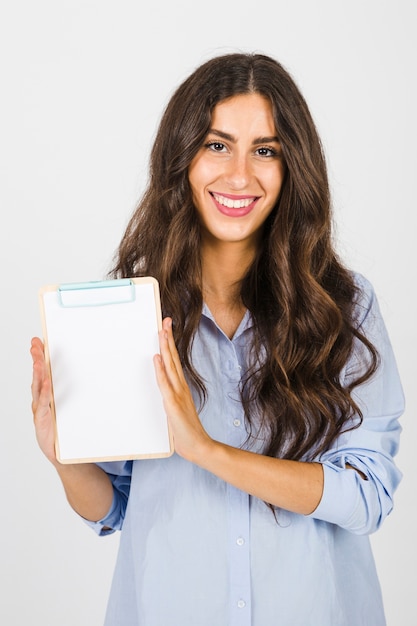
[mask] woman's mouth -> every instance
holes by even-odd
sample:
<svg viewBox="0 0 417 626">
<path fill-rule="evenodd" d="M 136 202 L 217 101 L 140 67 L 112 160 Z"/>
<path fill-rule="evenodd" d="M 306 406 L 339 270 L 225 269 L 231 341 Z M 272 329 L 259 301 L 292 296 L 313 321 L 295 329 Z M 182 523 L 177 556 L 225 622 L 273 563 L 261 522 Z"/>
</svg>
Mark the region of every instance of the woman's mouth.
<svg viewBox="0 0 417 626">
<path fill-rule="evenodd" d="M 259 197 L 255 196 L 249 196 L 227 195 L 214 192 L 210 192 L 211 195 L 217 208 L 221 213 L 230 217 L 243 217 L 252 211 Z"/>
</svg>

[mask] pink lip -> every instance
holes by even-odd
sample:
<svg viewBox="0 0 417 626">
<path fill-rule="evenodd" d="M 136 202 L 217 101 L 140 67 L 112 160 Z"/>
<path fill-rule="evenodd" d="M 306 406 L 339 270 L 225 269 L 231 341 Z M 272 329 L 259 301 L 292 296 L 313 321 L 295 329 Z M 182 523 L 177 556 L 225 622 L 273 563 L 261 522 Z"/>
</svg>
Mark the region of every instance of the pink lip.
<svg viewBox="0 0 417 626">
<path fill-rule="evenodd" d="M 232 195 L 223 193 L 217 195 L 221 195 L 226 198 L 234 200 L 238 200 L 250 198 L 253 198 L 252 202 L 247 206 L 238 208 L 228 207 L 221 204 L 216 200 L 211 192 L 212 199 L 216 207 L 220 213 L 229 217 L 244 217 L 252 211 L 256 204 L 259 198 L 255 196 L 239 195 Z"/>
<path fill-rule="evenodd" d="M 212 193 L 217 193 L 217 195 L 220 195 L 226 198 L 234 200 L 239 200 L 251 198 L 256 199 L 257 197 L 258 196 L 244 195 L 240 195 L 223 193 L 211 192 Z"/>
</svg>

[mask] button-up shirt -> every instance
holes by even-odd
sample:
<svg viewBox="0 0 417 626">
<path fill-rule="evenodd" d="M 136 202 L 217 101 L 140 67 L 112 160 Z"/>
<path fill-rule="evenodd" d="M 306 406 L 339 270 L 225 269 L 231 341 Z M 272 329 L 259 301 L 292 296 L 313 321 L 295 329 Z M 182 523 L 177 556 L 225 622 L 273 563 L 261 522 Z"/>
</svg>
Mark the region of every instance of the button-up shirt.
<svg viewBox="0 0 417 626">
<path fill-rule="evenodd" d="M 392 497 L 402 475 L 392 461 L 398 447 L 400 428 L 398 419 L 403 410 L 403 395 L 392 350 L 373 290 L 366 280 L 356 276 L 363 295 L 356 309 L 358 324 L 380 352 L 381 364 L 373 377 L 353 392 L 364 415 L 361 427 L 341 434 L 331 447 L 317 460 L 323 464 L 324 488 L 320 503 L 312 515 L 301 515 L 277 508 L 274 514 L 264 503 L 175 454 L 168 458 L 100 464 L 110 476 L 114 486 L 113 504 L 107 516 L 96 523 L 88 522 L 100 535 L 121 529 L 120 546 L 107 611 L 106 626 L 381 626 L 385 624 L 380 590 L 368 535 L 377 530 L 393 506 Z M 192 348 L 192 362 L 207 386 L 208 398 L 199 415 L 204 427 L 212 438 L 236 447 L 249 447 L 260 453 L 248 437 L 239 391 L 240 382 L 249 365 L 249 350 L 252 327 L 251 316 L 247 313 L 233 338 L 229 339 L 216 324 L 209 310 L 205 306 Z M 346 385 L 363 353 L 360 344 L 355 344 L 355 350 L 341 375 Z M 360 471 L 347 470 L 346 464 Z"/>
</svg>

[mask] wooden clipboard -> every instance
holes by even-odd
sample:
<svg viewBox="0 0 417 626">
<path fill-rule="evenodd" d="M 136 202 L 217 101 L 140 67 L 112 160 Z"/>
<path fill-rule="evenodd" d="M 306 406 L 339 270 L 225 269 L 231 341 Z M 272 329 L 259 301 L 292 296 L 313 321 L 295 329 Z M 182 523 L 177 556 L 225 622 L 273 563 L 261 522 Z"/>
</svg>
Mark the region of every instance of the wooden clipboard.
<svg viewBox="0 0 417 626">
<path fill-rule="evenodd" d="M 56 427 L 56 454 L 61 463 L 75 463 L 168 457 L 173 453 L 173 442 L 154 372 L 153 357 L 159 351 L 158 332 L 162 324 L 158 282 L 154 278 L 147 277 L 44 286 L 39 293 L 46 361 L 51 373 L 53 396 L 51 405 Z"/>
</svg>

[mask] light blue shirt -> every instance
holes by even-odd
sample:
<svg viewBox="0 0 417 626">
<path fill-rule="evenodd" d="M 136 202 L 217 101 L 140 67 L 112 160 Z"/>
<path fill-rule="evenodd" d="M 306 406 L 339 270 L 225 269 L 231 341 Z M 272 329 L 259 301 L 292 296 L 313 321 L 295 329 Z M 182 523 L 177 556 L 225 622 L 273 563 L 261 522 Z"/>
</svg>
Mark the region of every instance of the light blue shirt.
<svg viewBox="0 0 417 626">
<path fill-rule="evenodd" d="M 87 522 L 100 534 L 106 534 L 105 526 L 121 530 L 120 545 L 107 612 L 106 626 L 381 626 L 385 624 L 381 595 L 368 535 L 377 530 L 393 507 L 392 497 L 402 475 L 392 460 L 398 448 L 400 429 L 398 419 L 403 411 L 403 395 L 394 357 L 373 290 L 366 280 L 358 275 L 357 280 L 365 293 L 357 311 L 361 328 L 376 346 L 381 356 L 381 365 L 374 377 L 354 393 L 365 417 L 361 426 L 342 435 L 320 459 L 324 469 L 324 490 L 320 504 L 311 515 L 305 516 L 278 509 L 275 518 L 265 503 L 237 489 L 175 454 L 169 458 L 102 464 L 114 483 L 114 500 L 108 515 L 98 523 Z M 208 400 L 199 417 L 211 437 L 236 447 L 244 446 L 247 436 L 238 390 L 241 377 L 248 365 L 248 350 L 252 319 L 247 313 L 231 341 L 218 327 L 206 306 L 193 344 L 192 359 L 208 390 Z M 348 382 L 360 353 L 359 345 L 343 372 L 344 382 Z M 346 463 L 354 466 L 366 476 L 366 481 L 355 471 L 346 469 Z"/>
</svg>

